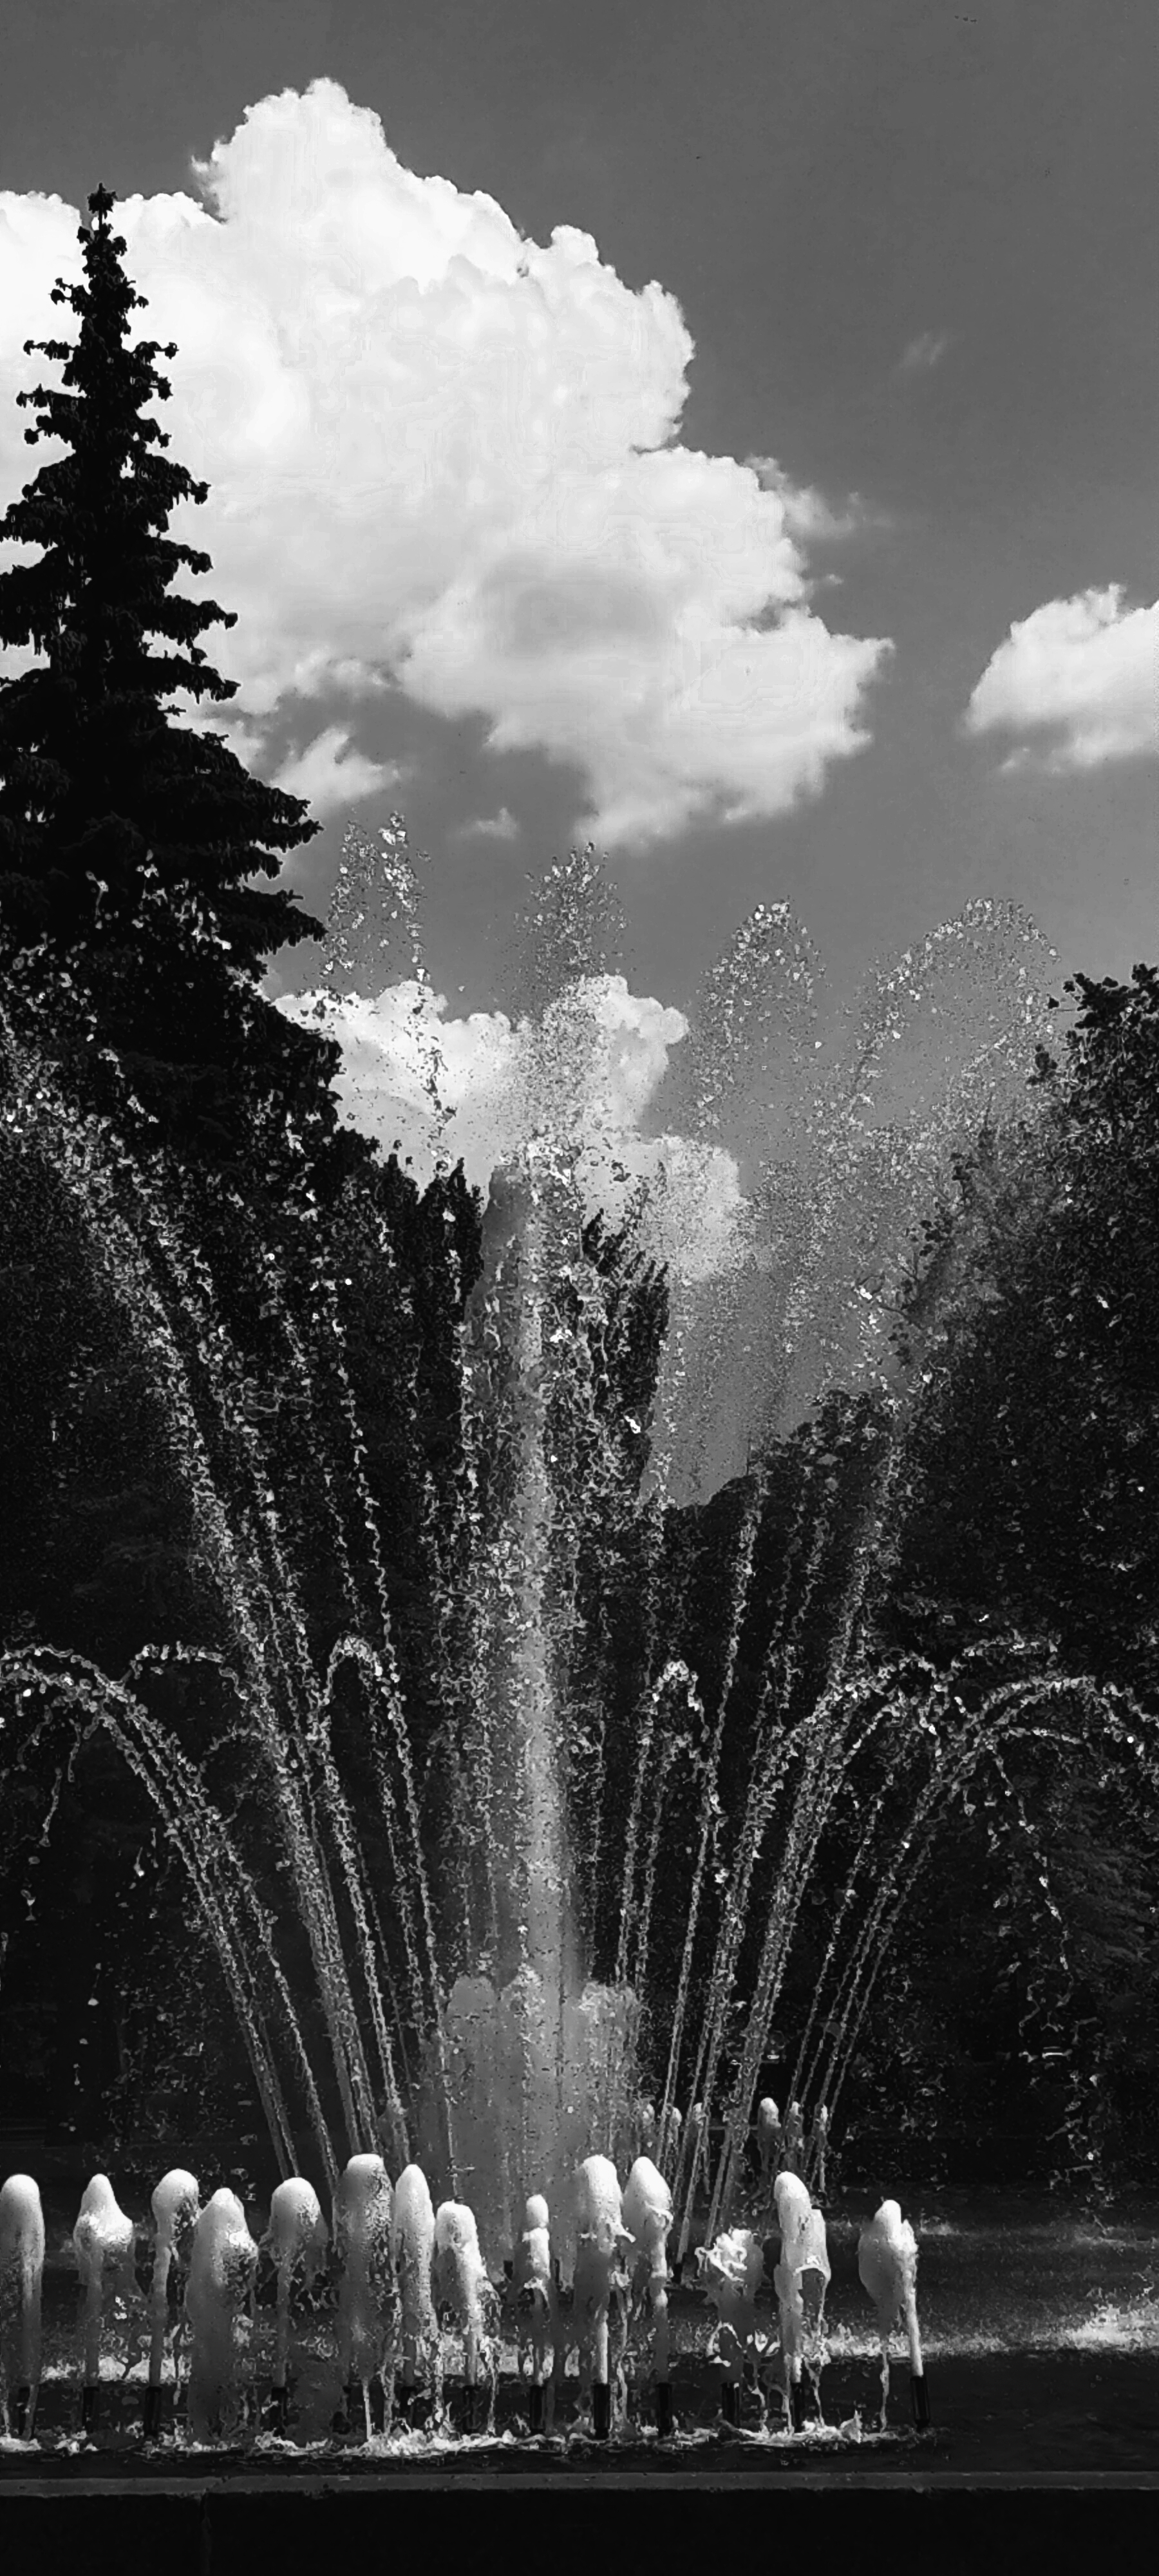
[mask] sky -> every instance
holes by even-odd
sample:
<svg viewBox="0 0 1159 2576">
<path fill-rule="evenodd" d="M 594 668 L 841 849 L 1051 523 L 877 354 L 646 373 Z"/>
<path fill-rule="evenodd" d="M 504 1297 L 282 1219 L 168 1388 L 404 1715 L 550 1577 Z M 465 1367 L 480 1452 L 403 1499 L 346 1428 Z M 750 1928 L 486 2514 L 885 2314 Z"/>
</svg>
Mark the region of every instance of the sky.
<svg viewBox="0 0 1159 2576">
<path fill-rule="evenodd" d="M 788 903 L 820 949 L 836 993 L 981 895 L 1025 906 L 1069 970 L 1115 974 L 1159 953 L 1155 848 L 1159 679 L 1154 0 L 708 0 L 333 0 L 7 1 L 0 127 L 0 499 L 31 471 L 12 394 L 36 376 L 20 342 L 61 327 L 47 290 L 75 266 L 78 210 L 98 180 L 114 189 L 149 333 L 178 342 L 166 419 L 176 456 L 213 488 L 186 534 L 213 555 L 212 591 L 240 620 L 209 640 L 218 666 L 243 684 L 228 721 L 252 766 L 309 797 L 327 829 L 287 871 L 312 911 L 325 912 L 347 818 L 373 833 L 398 806 L 420 850 L 428 968 L 449 1019 L 492 1048 L 525 878 L 578 839 L 602 849 L 628 916 L 623 1061 L 647 1040 L 657 1081 L 703 972 L 756 903 Z M 275 970 L 271 990 L 309 984 L 319 964 L 312 945 Z"/>
</svg>

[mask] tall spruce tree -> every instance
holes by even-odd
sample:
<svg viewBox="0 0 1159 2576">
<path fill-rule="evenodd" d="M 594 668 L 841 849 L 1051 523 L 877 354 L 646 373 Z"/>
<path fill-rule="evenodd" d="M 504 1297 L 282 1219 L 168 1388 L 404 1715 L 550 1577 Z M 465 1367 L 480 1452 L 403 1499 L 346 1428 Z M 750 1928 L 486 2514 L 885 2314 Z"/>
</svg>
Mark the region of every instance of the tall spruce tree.
<svg viewBox="0 0 1159 2576">
<path fill-rule="evenodd" d="M 261 1001 L 256 978 L 276 947 L 320 932 L 289 891 L 254 886 L 319 829 L 301 801 L 255 780 L 221 737 L 177 721 L 176 694 L 223 703 L 238 685 L 219 676 L 197 640 L 210 626 L 237 622 L 213 601 L 173 593 L 177 572 L 207 573 L 209 557 L 165 535 L 171 510 L 184 499 L 203 504 L 209 488 L 161 453 L 169 439 L 145 407 L 171 393 L 155 362 L 176 348 L 128 338 L 130 314 L 145 304 L 123 272 L 126 243 L 109 229 L 114 197 L 102 186 L 88 200 L 94 223 L 80 232 L 86 282 L 53 289 L 81 322 L 77 340 L 25 344 L 63 366 L 63 389 L 37 388 L 16 398 L 37 411 L 27 442 L 51 437 L 65 447 L 0 519 L 0 536 L 43 552 L 0 573 L 0 642 L 38 651 L 36 664 L 0 684 L 0 937 L 10 965 L 22 959 L 51 1007 L 80 992 L 89 1008 L 87 1033 L 114 1050 L 154 1128 L 181 1151 L 235 1159 L 241 1094 L 254 1089 L 332 1133 L 328 1083 L 338 1052 Z M 75 1065 L 94 1069 L 102 1050 L 80 1047 Z"/>
</svg>

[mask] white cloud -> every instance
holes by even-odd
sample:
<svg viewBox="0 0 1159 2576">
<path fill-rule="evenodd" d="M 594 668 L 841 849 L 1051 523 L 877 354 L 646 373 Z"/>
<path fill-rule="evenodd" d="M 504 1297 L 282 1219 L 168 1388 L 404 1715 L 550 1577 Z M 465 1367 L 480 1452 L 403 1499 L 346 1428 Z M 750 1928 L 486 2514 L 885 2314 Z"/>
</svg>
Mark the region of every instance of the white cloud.
<svg viewBox="0 0 1159 2576">
<path fill-rule="evenodd" d="M 507 841 L 513 840 L 519 836 L 520 825 L 505 804 L 494 816 L 476 818 L 460 827 L 459 837 L 466 838 L 479 837 Z"/>
<path fill-rule="evenodd" d="M 301 753 L 291 753 L 282 763 L 270 783 L 305 800 L 319 817 L 362 801 L 378 793 L 399 786 L 403 773 L 399 764 L 375 762 L 350 747 L 350 735 L 347 729 L 335 724 L 320 731 Z"/>
<path fill-rule="evenodd" d="M 803 547 L 813 544 L 831 542 L 850 536 L 865 524 L 870 515 L 859 496 L 852 496 L 840 510 L 836 510 L 824 495 L 814 487 L 793 485 L 775 457 L 754 453 L 744 458 L 745 467 L 755 474 L 763 490 L 774 493 L 781 502 L 789 535 Z"/>
<path fill-rule="evenodd" d="M 667 1068 L 669 1051 L 688 1034 L 683 1013 L 652 998 L 632 995 L 621 976 L 599 976 L 573 983 L 538 1021 L 514 1023 L 501 1011 L 447 1019 L 445 998 L 414 979 L 391 986 L 372 1000 L 349 996 L 336 1004 L 316 992 L 280 995 L 276 1006 L 302 1025 L 323 1026 L 342 1046 L 342 1064 L 334 1085 L 348 1121 L 390 1151 L 397 1141 L 421 1182 L 430 1176 L 437 1152 L 464 1163 L 468 1180 L 485 1189 L 492 1171 L 538 1138 L 578 1152 L 577 1175 L 588 1209 L 601 1205 L 613 1220 L 626 1210 L 642 1182 L 647 1189 L 640 1239 L 681 1277 L 691 1282 L 730 1265 L 739 1252 L 747 1209 L 734 1158 L 724 1150 L 676 1135 L 647 1136 L 641 1124 Z"/>
<path fill-rule="evenodd" d="M 929 372 L 939 364 L 949 348 L 952 335 L 948 332 L 925 331 L 908 342 L 898 363 L 898 373 L 913 374 Z"/>
<path fill-rule="evenodd" d="M 200 708 L 179 701 L 173 708 L 172 719 L 175 724 L 204 733 L 215 734 L 225 741 L 244 766 L 261 774 L 265 767 L 265 736 L 263 730 L 240 716 L 228 716 L 213 708 L 204 706 Z"/>
<path fill-rule="evenodd" d="M 213 555 L 212 592 L 240 613 L 238 627 L 210 643 L 242 688 L 238 708 L 258 724 L 290 699 L 392 683 L 446 716 L 479 715 L 494 748 L 533 748 L 579 772 L 588 806 L 575 828 L 606 843 L 655 840 L 699 818 L 772 816 L 822 785 L 828 766 L 865 743 L 864 694 L 889 653 L 886 642 L 832 633 L 811 608 L 805 548 L 818 505 L 781 477 L 676 444 L 693 348 L 676 300 L 660 286 L 625 287 L 586 234 L 561 225 L 546 248 L 524 240 L 495 200 L 406 170 L 387 146 L 379 121 L 330 80 L 261 100 L 198 172 L 206 204 L 183 194 L 128 199 L 114 217 L 129 242 L 128 270 L 150 302 L 134 327 L 179 343 L 166 419 L 175 454 L 211 483 L 210 503 L 174 525 Z M 17 491 L 31 468 L 11 394 L 44 363 L 20 355 L 24 336 L 62 328 L 47 301 L 55 274 L 79 275 L 76 215 L 57 198 L 0 196 L 0 495 Z"/>
<path fill-rule="evenodd" d="M 1121 584 L 1046 603 L 1023 621 L 1014 623 L 971 694 L 965 721 L 971 733 L 1005 732 L 1018 738 L 1004 766 L 1011 769 L 1035 759 L 1052 771 L 1066 773 L 1159 751 L 1159 605 L 1127 607 Z"/>
</svg>

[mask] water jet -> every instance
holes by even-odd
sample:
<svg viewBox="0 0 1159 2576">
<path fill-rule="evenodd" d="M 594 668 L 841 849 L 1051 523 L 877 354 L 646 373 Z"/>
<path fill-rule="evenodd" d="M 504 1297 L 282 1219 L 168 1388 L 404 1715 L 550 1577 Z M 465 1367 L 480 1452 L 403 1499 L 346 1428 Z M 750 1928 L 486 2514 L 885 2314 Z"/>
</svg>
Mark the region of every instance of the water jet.
<svg viewBox="0 0 1159 2576">
<path fill-rule="evenodd" d="M 140 1647 L 116 1677 L 74 1649 L 23 1642 L 2 1657 L 6 1768 L 59 1770 L 90 1741 L 116 1750 L 174 1853 L 234 2013 L 283 2194 L 262 2244 L 277 2279 L 269 2390 L 275 2436 L 289 2428 L 297 2295 L 322 2255 L 321 2194 L 331 2194 L 338 2384 L 351 2430 L 381 2439 L 426 2386 L 442 2411 L 440 2302 L 454 2322 L 460 2420 L 490 2420 L 503 2374 L 494 2356 L 497 2285 L 510 2259 L 531 2429 L 541 2438 L 577 2342 L 595 2439 L 618 2439 L 632 2336 L 644 2330 L 657 2432 L 673 2430 L 672 2299 L 693 2246 L 718 2318 L 724 2420 L 738 2426 L 764 2357 L 756 2319 L 770 2183 L 784 2204 L 777 2304 L 785 2409 L 800 2434 L 802 2372 L 828 2277 L 824 2222 L 812 2206 L 793 2243 L 787 2179 L 819 2194 L 880 1971 L 942 1828 L 985 1776 L 1013 1834 L 1041 1861 L 1003 1765 L 1044 1723 L 1089 1727 L 1110 1760 L 1153 1778 L 1154 1721 L 1126 1695 L 1062 1670 L 1037 1641 L 980 1642 L 947 1667 L 867 1650 L 869 1596 L 904 1478 L 907 1393 L 883 1355 L 882 1302 L 858 1291 L 898 1256 L 932 1182 L 999 1078 L 1020 1082 L 1040 1024 L 1025 986 L 1028 926 L 984 906 L 875 981 L 850 1066 L 807 1091 L 751 1188 L 727 1265 L 699 1272 L 664 1231 L 664 1187 L 639 1192 L 625 1240 L 666 1261 L 668 1310 L 653 1380 L 636 1389 L 626 1351 L 640 1314 L 591 1214 L 591 1080 L 608 967 L 586 934 L 580 882 L 566 970 L 525 1040 L 529 1111 L 518 1146 L 491 1177 L 479 1274 L 454 1323 L 455 1518 L 432 1585 L 430 1692 L 441 1719 L 419 1761 L 334 1279 L 319 1256 L 310 1316 L 269 1277 L 269 1323 L 312 1469 L 310 1544 L 329 1551 L 348 1624 L 320 1642 L 307 1600 L 311 1557 L 278 1483 L 283 1460 L 228 1334 L 174 1175 L 133 1163 L 111 1130 L 77 1117 L 27 1033 L 8 1032 L 13 1132 L 76 1213 L 97 1294 L 137 1339 L 219 1617 L 219 1643 Z M 186 2232 L 190 2421 L 208 2441 L 239 2434 L 259 2256 L 239 2198 L 223 2185 L 199 2214 L 195 2178 L 177 2167 L 159 2184 L 143 2425 L 156 2440 Z M 684 1111 L 696 1151 L 712 1160 L 731 1115 L 752 1138 L 746 1067 L 778 1045 L 795 1080 L 812 1047 L 814 962 L 787 914 L 769 907 L 723 960 L 691 1039 Z M 824 1462 L 802 1479 L 771 1632 L 744 1680 L 777 1431 L 844 1381 L 872 1392 L 881 1431 L 841 1562 Z M 985 950 L 1010 1016 L 924 1117 L 892 1126 L 865 1087 L 889 1061 L 929 980 Z M 713 1482 L 712 1445 L 743 1431 L 749 1460 L 724 1584 L 718 1669 L 701 1677 L 664 1630 L 681 1606 L 668 1558 L 676 1512 Z M 108 2183 L 75 2232 L 86 2281 L 85 2403 L 91 2428 L 107 2290 L 133 2239 Z M 636 1687 L 627 1707 L 604 1631 L 613 1577 L 638 1614 Z M 802 2003 L 797 1979 L 811 1893 L 825 1871 L 828 1915 Z M 929 2420 L 915 2310 L 906 2312 L 915 2423 Z M 36 2370 L 17 2358 L 12 2405 L 30 2422 Z M 772 2043 L 789 1994 L 797 2017 L 783 2067 Z"/>
</svg>

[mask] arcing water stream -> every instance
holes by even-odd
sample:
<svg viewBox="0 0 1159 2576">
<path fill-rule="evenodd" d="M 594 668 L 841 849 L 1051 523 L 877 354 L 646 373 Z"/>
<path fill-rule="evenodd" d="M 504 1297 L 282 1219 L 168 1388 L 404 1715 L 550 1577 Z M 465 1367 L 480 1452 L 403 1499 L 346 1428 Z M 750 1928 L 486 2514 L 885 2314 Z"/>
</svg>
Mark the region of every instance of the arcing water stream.
<svg viewBox="0 0 1159 2576">
<path fill-rule="evenodd" d="M 591 1134 L 586 1069 L 609 965 L 606 902 L 588 857 L 550 879 L 554 908 L 537 950 L 538 1016 L 526 1023 L 527 1119 L 521 1150 L 491 1182 L 480 1276 L 458 1330 L 463 1463 L 453 1541 L 431 1565 L 445 1823 L 431 1843 L 399 1672 L 381 1535 L 344 1348 L 336 1282 L 318 1261 L 313 1318 L 304 1325 L 275 1275 L 265 1283 L 348 1627 L 319 1657 L 268 1441 L 173 1187 L 68 1106 L 27 1034 L 7 1031 L 9 1148 L 52 1175 L 80 1220 L 93 1281 L 138 1337 L 225 1644 L 142 1647 L 119 1678 L 45 1642 L 4 1655 L 4 1766 L 22 1775 L 99 1729 L 133 1769 L 184 1868 L 240 2028 L 281 2174 L 308 2160 L 331 2191 L 347 2158 L 384 2155 L 396 2176 L 418 2158 L 447 2207 L 471 2207 L 491 2274 L 518 2245 L 529 2194 L 546 2194 L 563 2283 L 578 2259 L 573 2174 L 586 2158 L 626 2160 L 646 2135 L 655 2147 L 683 2257 L 708 2179 L 708 2242 L 727 2236 L 746 2142 L 807 1894 L 822 1876 L 832 1923 L 785 2093 L 809 2118 L 838 2108 L 879 1968 L 947 1811 L 982 1779 L 991 1813 L 1030 1853 L 1050 1909 L 1049 1870 L 1003 1758 L 1013 1746 L 1079 1729 L 1124 1776 L 1154 1777 L 1154 1723 L 1126 1697 L 1057 1670 L 1046 1650 L 977 1648 L 952 1668 L 865 1661 L 866 1609 L 904 1474 L 906 1387 L 887 1350 L 888 1285 L 944 1160 L 1025 1077 L 1041 1023 L 1036 934 L 1013 911 L 978 905 L 875 980 L 843 1060 L 816 1073 L 815 960 L 786 913 L 762 908 L 709 977 L 690 1039 L 680 1122 L 704 1166 L 731 1139 L 746 1183 L 726 1261 L 707 1272 L 673 1242 L 672 1154 L 632 1209 L 639 1260 L 668 1259 L 668 1321 L 648 1423 L 608 1398 L 625 1274 L 600 1258 L 590 1194 L 617 1140 Z M 843 1576 L 835 1585 L 828 1507 L 797 1513 L 738 1781 L 734 1705 L 776 1433 L 839 1385 L 873 1392 L 886 1427 Z M 749 1456 L 711 1692 L 661 1631 L 671 1506 Z M 614 1727 L 596 1628 L 612 1523 L 637 1531 L 643 1681 L 629 1727 Z M 958 1052 L 932 1101 L 906 1044 L 924 1013 L 948 1022 L 960 1018 Z M 192 1740 L 164 1704 L 167 1675 L 198 1679 L 222 1723 Z M 218 2210 L 206 2312 L 248 2261 L 233 2211 Z M 673 1980 L 654 1985 L 660 1888 L 684 1925 Z M 447 2220 L 448 2292 L 473 2319 L 469 2236 Z M 420 966 L 404 837 L 395 830 L 384 846 Z M 441 1116 L 437 1047 L 427 1068 L 437 1127 Z"/>
</svg>

